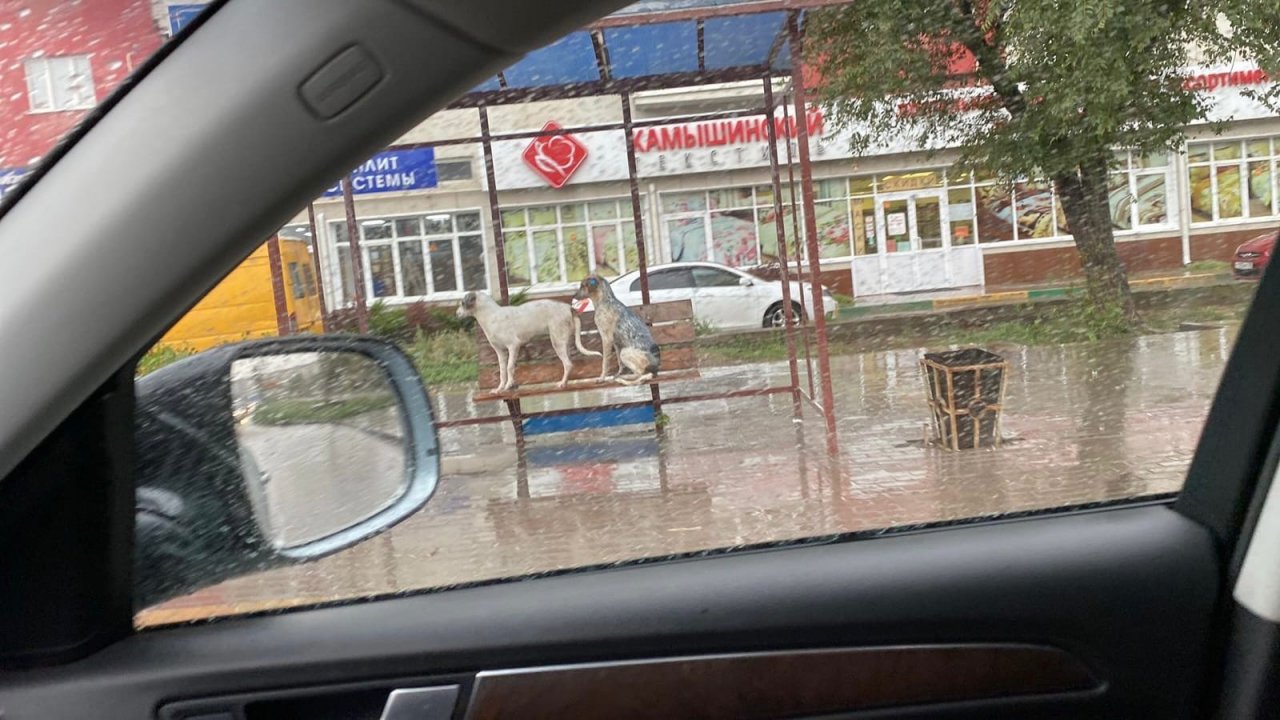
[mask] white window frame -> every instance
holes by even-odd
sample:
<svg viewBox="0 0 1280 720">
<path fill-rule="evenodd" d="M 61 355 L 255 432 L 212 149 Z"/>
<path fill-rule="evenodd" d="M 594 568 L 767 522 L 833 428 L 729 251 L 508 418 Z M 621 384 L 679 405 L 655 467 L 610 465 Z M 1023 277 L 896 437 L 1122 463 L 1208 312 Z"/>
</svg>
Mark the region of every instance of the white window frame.
<svg viewBox="0 0 1280 720">
<path fill-rule="evenodd" d="M 572 288 L 579 280 L 567 277 L 567 263 L 565 230 L 569 227 L 585 227 L 588 245 L 587 256 L 589 272 L 596 273 L 597 266 L 592 244 L 594 228 L 614 227 L 620 265 L 619 277 L 637 269 L 627 266 L 627 235 L 624 228 L 635 226 L 630 196 L 609 196 L 556 202 L 500 206 L 500 214 L 519 212 L 524 214 L 524 223 L 518 227 L 503 226 L 503 243 L 517 235 L 523 235 L 525 257 L 529 267 L 530 281 L 528 285 L 510 285 L 514 288 L 545 290 Z M 556 236 L 557 255 L 560 277 L 550 281 L 539 278 L 533 233 L 554 231 Z M 531 223 L 530 210 L 553 208 L 557 218 L 554 225 Z M 614 203 L 616 210 L 615 217 L 596 219 L 591 218 L 591 204 Z M 581 206 L 582 220 L 564 221 L 562 206 Z M 652 263 L 651 251 L 646 253 Z"/>
<path fill-rule="evenodd" d="M 1209 150 L 1209 159 L 1205 161 L 1188 161 L 1186 165 L 1187 183 L 1187 197 L 1183 199 L 1188 205 L 1189 217 L 1194 218 L 1191 202 L 1193 189 L 1190 182 L 1191 171 L 1205 167 L 1209 172 L 1212 199 L 1212 220 L 1191 220 L 1191 226 L 1198 228 L 1225 225 L 1255 223 L 1261 220 L 1273 220 L 1280 215 L 1280 142 L 1280 136 L 1264 135 L 1239 138 L 1211 138 L 1188 143 L 1188 151 L 1192 145 L 1203 145 Z M 1250 165 L 1258 162 L 1269 162 L 1271 177 L 1271 212 L 1266 215 L 1252 215 L 1249 200 Z M 1233 165 L 1239 170 L 1241 184 L 1240 197 L 1242 215 L 1223 219 L 1219 211 L 1220 203 L 1218 169 Z M 1217 160 L 1215 145 L 1234 142 L 1239 148 L 1240 154 L 1238 158 Z M 1260 141 L 1269 141 L 1269 155 L 1265 158 L 1248 158 L 1248 144 Z"/>
<path fill-rule="evenodd" d="M 76 54 L 74 55 L 46 56 L 30 57 L 23 61 L 25 79 L 27 87 L 29 113 L 36 114 L 76 111 L 92 109 L 97 103 L 97 93 L 90 54 Z M 73 72 L 82 72 L 88 83 L 88 100 L 74 104 L 59 104 L 66 100 L 67 91 L 54 85 L 54 69 L 57 64 L 71 62 Z M 48 102 L 48 107 L 36 107 L 37 90 L 41 91 Z M 41 83 L 42 87 L 37 88 L 37 83 Z"/>
<path fill-rule="evenodd" d="M 479 207 L 391 214 L 359 218 L 356 224 L 360 237 L 360 245 L 365 296 L 368 302 L 382 301 L 393 304 L 459 299 L 469 290 L 465 287 L 460 246 L 461 237 L 481 237 L 481 254 L 484 264 L 484 286 L 476 289 L 488 292 L 490 286 L 491 270 L 488 244 L 485 240 L 487 229 L 484 210 Z M 403 295 L 405 285 L 399 243 L 418 241 L 423 260 L 427 294 L 421 295 Z M 436 291 L 428 243 L 449 241 L 454 262 L 455 290 Z M 375 297 L 370 248 L 387 247 L 391 250 L 397 294 Z M 447 233 L 429 234 L 424 231 L 414 236 L 398 236 L 395 226 L 398 219 L 417 218 L 421 222 L 433 215 L 450 215 L 451 232 Z M 365 221 L 385 221 L 392 225 L 392 234 L 390 238 L 365 239 Z M 479 217 L 479 228 L 473 231 L 461 231 L 457 229 L 456 216 L 474 214 Z M 341 238 L 340 233 L 346 229 L 346 221 L 342 220 L 329 223 L 335 252 L 348 241 Z M 336 253 L 335 266 L 340 283 L 345 284 Z M 336 297 L 343 297 L 343 293 L 337 293 Z"/>
</svg>

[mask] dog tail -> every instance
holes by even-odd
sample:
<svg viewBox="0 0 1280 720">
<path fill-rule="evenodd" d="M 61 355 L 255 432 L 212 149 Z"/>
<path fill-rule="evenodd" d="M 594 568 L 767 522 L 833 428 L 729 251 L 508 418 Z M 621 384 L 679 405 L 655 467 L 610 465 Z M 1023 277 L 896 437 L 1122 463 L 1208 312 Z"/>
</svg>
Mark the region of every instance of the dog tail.
<svg viewBox="0 0 1280 720">
<path fill-rule="evenodd" d="M 601 356 L 602 353 L 590 350 L 584 347 L 581 341 L 581 323 L 579 315 L 571 309 L 574 327 L 574 342 L 579 353 L 585 356 Z"/>
</svg>

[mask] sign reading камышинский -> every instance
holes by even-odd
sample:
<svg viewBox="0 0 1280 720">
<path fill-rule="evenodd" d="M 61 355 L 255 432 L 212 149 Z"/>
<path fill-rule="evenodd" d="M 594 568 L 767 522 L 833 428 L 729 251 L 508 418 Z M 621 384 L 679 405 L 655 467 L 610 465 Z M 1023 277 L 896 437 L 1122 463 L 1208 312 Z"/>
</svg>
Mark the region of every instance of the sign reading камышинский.
<svg viewBox="0 0 1280 720">
<path fill-rule="evenodd" d="M 350 175 L 353 194 L 365 194 L 427 189 L 437 187 L 438 180 L 433 147 L 399 150 L 391 150 L 379 153 L 352 171 Z M 336 184 L 324 192 L 325 197 L 336 197 L 342 194 L 340 183 Z"/>
</svg>

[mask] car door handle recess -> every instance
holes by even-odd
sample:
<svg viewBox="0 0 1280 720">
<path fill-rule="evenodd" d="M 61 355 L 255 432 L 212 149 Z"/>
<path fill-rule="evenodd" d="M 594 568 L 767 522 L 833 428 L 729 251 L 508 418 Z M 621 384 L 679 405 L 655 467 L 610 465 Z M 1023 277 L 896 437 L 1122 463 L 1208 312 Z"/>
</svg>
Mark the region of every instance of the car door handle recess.
<svg viewBox="0 0 1280 720">
<path fill-rule="evenodd" d="M 452 717 L 459 691 L 458 685 L 393 690 L 390 694 L 380 720 L 447 720 Z"/>
</svg>

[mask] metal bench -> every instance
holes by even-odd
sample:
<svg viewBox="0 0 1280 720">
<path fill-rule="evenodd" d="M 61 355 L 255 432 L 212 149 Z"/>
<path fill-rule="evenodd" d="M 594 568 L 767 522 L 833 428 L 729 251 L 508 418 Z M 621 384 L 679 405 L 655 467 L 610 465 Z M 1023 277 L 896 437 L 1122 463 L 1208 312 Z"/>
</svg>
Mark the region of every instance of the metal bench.
<svg viewBox="0 0 1280 720">
<path fill-rule="evenodd" d="M 616 381 L 599 381 L 601 357 L 584 357 L 572 350 L 573 366 L 568 384 L 563 389 L 557 386 L 564 370 L 548 339 L 544 338 L 524 346 L 517 361 L 515 375 L 517 386 L 513 391 L 500 392 L 496 390 L 499 379 L 496 354 L 478 327 L 476 332 L 480 370 L 475 401 L 505 400 L 515 413 L 514 401 L 529 397 L 587 390 L 622 387 Z M 661 362 L 658 375 L 647 385 L 699 377 L 696 350 L 693 344 L 696 335 L 692 304 L 687 300 L 651 304 L 633 308 L 650 327 L 654 338 L 661 350 Z M 622 404 L 536 414 L 515 418 L 525 435 L 556 433 L 595 427 L 605 427 L 658 422 L 656 402 Z M 601 343 L 594 321 L 594 313 L 583 313 L 581 317 L 583 346 L 599 352 Z M 611 363 L 611 373 L 618 373 L 616 356 Z"/>
</svg>

